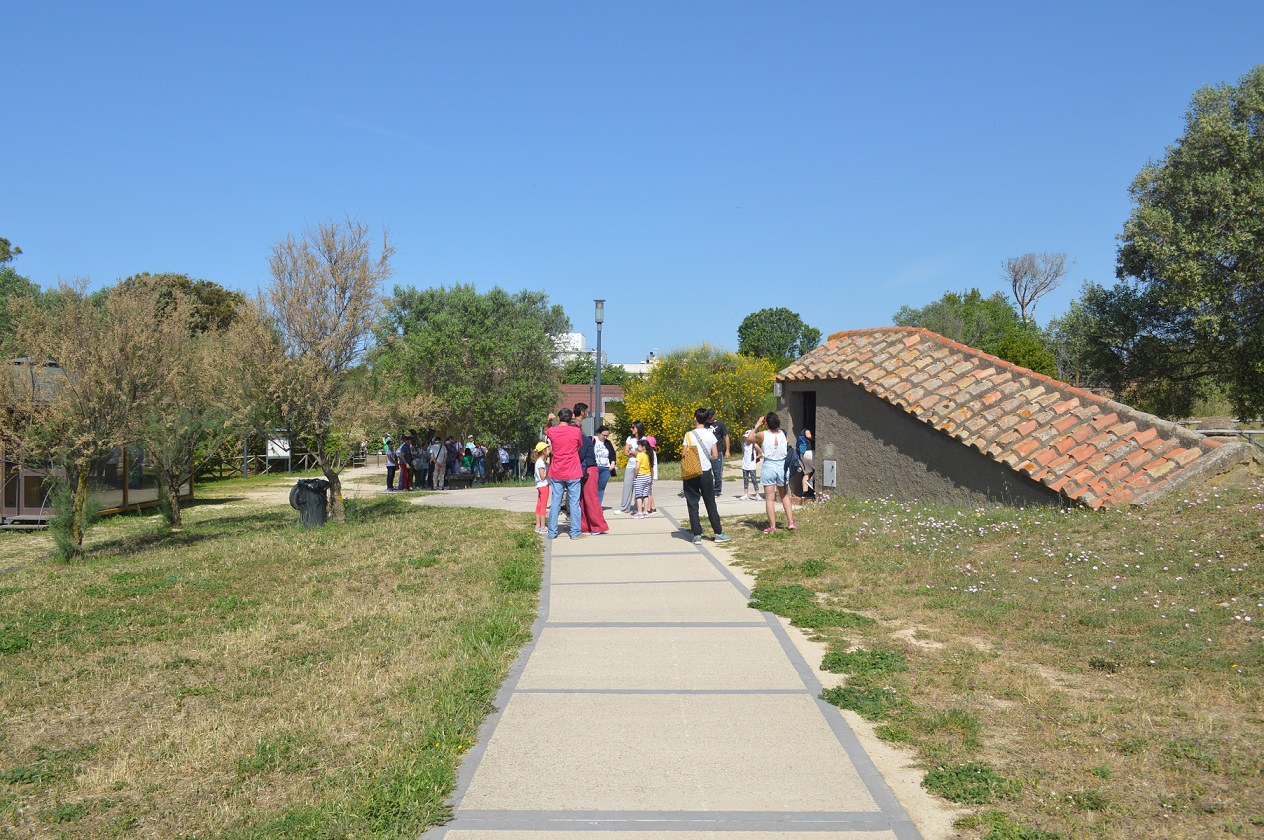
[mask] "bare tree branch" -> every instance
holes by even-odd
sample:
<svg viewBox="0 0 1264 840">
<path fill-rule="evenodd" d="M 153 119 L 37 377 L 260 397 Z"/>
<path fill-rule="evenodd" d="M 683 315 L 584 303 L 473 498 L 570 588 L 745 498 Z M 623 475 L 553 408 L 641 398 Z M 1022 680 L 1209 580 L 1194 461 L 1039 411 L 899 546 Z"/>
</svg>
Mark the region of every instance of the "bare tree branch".
<svg viewBox="0 0 1264 840">
<path fill-rule="evenodd" d="M 1024 324 L 1032 324 L 1036 304 L 1043 297 L 1058 287 L 1068 268 L 1066 253 L 1045 253 L 1038 254 L 1028 253 L 1002 262 L 1002 276 L 1009 281 Z"/>
</svg>

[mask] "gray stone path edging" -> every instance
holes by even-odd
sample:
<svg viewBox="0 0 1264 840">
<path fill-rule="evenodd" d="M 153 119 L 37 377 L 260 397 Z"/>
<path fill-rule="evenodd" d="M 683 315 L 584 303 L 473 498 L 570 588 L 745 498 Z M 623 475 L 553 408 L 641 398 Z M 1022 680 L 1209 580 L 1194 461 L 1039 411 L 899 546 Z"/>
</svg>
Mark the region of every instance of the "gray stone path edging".
<svg viewBox="0 0 1264 840">
<path fill-rule="evenodd" d="M 752 621 L 550 621 L 553 587 L 635 585 L 669 587 L 683 584 L 729 584 L 747 601 L 751 593 L 729 568 L 704 546 L 689 543 L 678 551 L 620 552 L 609 554 L 589 550 L 608 538 L 599 536 L 582 545 L 583 551 L 565 555 L 568 560 L 586 557 L 645 557 L 668 554 L 695 558 L 699 552 L 724 579 L 652 581 L 582 581 L 554 582 L 554 542 L 546 539 L 538 616 L 532 627 L 531 638 L 512 667 L 494 702 L 495 711 L 482 723 L 476 744 L 466 755 L 459 770 L 453 798 L 454 816 L 450 823 L 430 829 L 423 837 L 480 840 L 498 837 L 546 837 L 565 834 L 574 837 L 596 832 L 666 832 L 673 838 L 698 832 L 728 832 L 761 838 L 814 832 L 823 837 L 867 837 L 872 839 L 923 840 L 920 834 L 839 711 L 819 698 L 824 688 L 776 615 L 752 611 Z M 808 697 L 842 749 L 877 810 L 685 810 L 647 807 L 643 810 L 569 810 L 461 807 L 514 698 L 544 700 L 569 696 L 586 696 L 616 698 L 657 697 L 734 698 Z M 712 630 L 728 628 L 741 632 L 769 629 L 803 687 L 723 688 L 519 687 L 526 669 L 545 631 L 680 629 L 692 628 Z M 764 756 L 754 759 L 753 767 L 776 758 L 784 765 L 787 756 Z M 665 519 L 679 528 L 679 520 L 664 512 Z M 552 745 L 539 744 L 541 751 Z"/>
</svg>

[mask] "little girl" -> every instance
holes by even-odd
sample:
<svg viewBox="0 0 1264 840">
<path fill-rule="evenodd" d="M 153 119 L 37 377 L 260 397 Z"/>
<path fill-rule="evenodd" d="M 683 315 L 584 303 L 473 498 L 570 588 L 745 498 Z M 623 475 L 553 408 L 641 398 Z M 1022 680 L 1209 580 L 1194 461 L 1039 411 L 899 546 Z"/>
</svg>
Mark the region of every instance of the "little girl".
<svg viewBox="0 0 1264 840">
<path fill-rule="evenodd" d="M 743 494 L 738 498 L 753 500 L 758 500 L 760 488 L 759 462 L 762 458 L 762 451 L 759 445 L 747 440 L 753 433 L 754 429 L 748 429 L 745 433 L 744 437 L 742 467 L 743 475 Z"/>
<path fill-rule="evenodd" d="M 647 437 L 639 439 L 636 459 L 637 469 L 634 486 L 637 513 L 633 514 L 633 518 L 644 518 L 650 515 L 652 484 L 652 454 L 653 449 Z"/>
<path fill-rule="evenodd" d="M 537 489 L 536 522 L 535 532 L 541 534 L 547 534 L 547 521 L 549 509 L 549 499 L 550 495 L 548 473 L 551 454 L 551 449 L 548 443 L 540 442 L 536 445 L 534 454 L 535 462 L 534 468 L 535 482 Z"/>
</svg>

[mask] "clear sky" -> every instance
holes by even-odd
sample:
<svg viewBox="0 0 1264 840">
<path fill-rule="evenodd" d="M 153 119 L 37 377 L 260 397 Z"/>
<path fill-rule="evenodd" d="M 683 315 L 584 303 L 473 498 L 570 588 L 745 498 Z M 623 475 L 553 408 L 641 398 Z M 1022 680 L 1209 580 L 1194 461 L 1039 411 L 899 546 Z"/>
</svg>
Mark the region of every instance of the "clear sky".
<svg viewBox="0 0 1264 840">
<path fill-rule="evenodd" d="M 180 272 L 252 293 L 265 282 L 272 243 L 312 222 L 351 213 L 377 230 L 389 225 L 397 246 L 396 283 L 421 287 L 461 283 L 546 290 L 593 344 L 592 299 L 607 299 L 603 349 L 617 363 L 704 341 L 736 349 L 736 328 L 755 309 L 784 305 L 824 332 L 888 325 L 900 305 L 922 306 L 950 290 L 1009 291 L 999 276 L 1002 260 L 1030 251 L 1065 251 L 1074 264 L 1066 284 L 1037 307 L 1038 321 L 1063 313 L 1084 279 L 1113 283 L 1116 239 L 1129 212 L 1128 186 L 1141 167 L 1179 137 L 1190 97 L 1201 84 L 1234 83 L 1264 56 L 1264 4 L 1257 0 L 1033 3 L 637 2 L 204 3 L 9 2 L 0 16 L 0 81 L 6 126 L 1 134 L 0 234 L 24 250 L 15 268 L 42 286 L 81 277 L 100 287 L 137 272 Z"/>
</svg>

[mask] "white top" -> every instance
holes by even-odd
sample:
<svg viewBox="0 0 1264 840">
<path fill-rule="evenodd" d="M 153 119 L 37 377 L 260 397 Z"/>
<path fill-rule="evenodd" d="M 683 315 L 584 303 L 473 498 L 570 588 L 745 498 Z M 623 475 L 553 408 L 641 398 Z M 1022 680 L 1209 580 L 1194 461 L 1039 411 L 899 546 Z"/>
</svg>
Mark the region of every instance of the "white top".
<svg viewBox="0 0 1264 840">
<path fill-rule="evenodd" d="M 594 442 L 594 457 L 596 465 L 599 469 L 608 469 L 610 466 L 610 451 L 606 446 L 605 442 L 597 438 Z"/>
<path fill-rule="evenodd" d="M 701 463 L 709 468 L 711 457 L 711 447 L 717 444 L 716 435 L 708 428 L 696 428 L 685 434 L 682 447 L 692 445 L 697 449 Z"/>
<path fill-rule="evenodd" d="M 741 467 L 744 470 L 753 470 L 757 468 L 758 464 L 758 455 L 759 449 L 757 445 L 753 443 L 743 443 L 743 455 Z"/>
<path fill-rule="evenodd" d="M 771 461 L 785 461 L 787 454 L 787 441 L 786 434 L 781 431 L 773 432 L 765 430 L 761 444 L 764 458 Z"/>
<path fill-rule="evenodd" d="M 536 460 L 534 469 L 536 486 L 538 488 L 550 486 L 547 476 L 547 472 L 548 464 L 544 458 L 540 458 Z"/>
<path fill-rule="evenodd" d="M 635 458 L 635 455 L 638 449 L 638 439 L 633 435 L 629 435 L 625 442 L 625 455 L 629 455 L 631 458 Z"/>
</svg>

